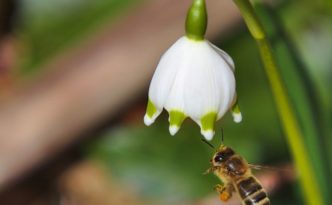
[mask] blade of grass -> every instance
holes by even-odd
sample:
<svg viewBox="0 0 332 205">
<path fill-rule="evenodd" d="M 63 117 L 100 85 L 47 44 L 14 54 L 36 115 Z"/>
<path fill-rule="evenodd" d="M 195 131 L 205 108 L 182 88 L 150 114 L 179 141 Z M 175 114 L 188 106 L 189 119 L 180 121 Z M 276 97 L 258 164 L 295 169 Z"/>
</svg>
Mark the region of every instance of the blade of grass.
<svg viewBox="0 0 332 205">
<path fill-rule="evenodd" d="M 274 96 L 277 108 L 283 128 L 285 132 L 287 141 L 297 170 L 299 174 L 300 183 L 303 190 L 306 203 L 310 205 L 323 205 L 323 198 L 321 194 L 320 187 L 315 179 L 315 175 L 310 158 L 308 154 L 308 151 L 305 145 L 303 135 L 299 125 L 299 122 L 292 105 L 285 86 L 281 78 L 280 71 L 270 44 L 260 21 L 257 16 L 255 11 L 249 0 L 233 0 L 238 7 L 252 35 L 257 42 L 262 60 L 264 65 L 265 71 L 271 87 L 272 92 Z"/>
<path fill-rule="evenodd" d="M 289 93 L 289 96 L 293 104 L 295 105 L 296 115 L 303 134 L 304 140 L 309 152 L 313 166 L 313 168 L 322 191 L 325 202 L 330 200 L 329 192 L 332 188 L 328 182 L 331 181 L 328 174 L 329 172 L 327 152 L 324 148 L 324 134 L 321 128 L 321 120 L 324 113 L 321 103 L 318 99 L 319 99 L 317 88 L 314 84 L 308 72 L 308 69 L 306 65 L 301 59 L 295 46 L 286 31 L 280 18 L 274 10 L 263 4 L 257 3 L 255 6 L 256 11 L 263 21 L 262 22 L 266 29 L 268 27 L 264 25 L 272 27 L 268 33 L 271 40 L 272 38 L 272 46 L 276 52 L 278 63 L 283 62 L 283 66 L 280 67 L 280 72 Z"/>
</svg>

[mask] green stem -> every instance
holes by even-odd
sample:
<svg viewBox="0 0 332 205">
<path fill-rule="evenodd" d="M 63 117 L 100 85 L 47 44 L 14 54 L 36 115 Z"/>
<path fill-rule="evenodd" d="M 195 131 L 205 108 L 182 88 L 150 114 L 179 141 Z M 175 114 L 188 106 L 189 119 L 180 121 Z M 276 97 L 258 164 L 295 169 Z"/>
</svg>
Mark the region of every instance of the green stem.
<svg viewBox="0 0 332 205">
<path fill-rule="evenodd" d="M 323 200 L 320 189 L 316 180 L 315 179 L 315 175 L 310 160 L 296 116 L 286 89 L 280 75 L 278 66 L 271 47 L 264 30 L 255 12 L 253 7 L 248 0 L 233 0 L 238 7 L 252 35 L 257 42 L 266 73 L 268 79 L 274 96 L 280 119 L 286 135 L 287 141 L 291 151 L 299 177 L 301 186 L 304 192 L 304 196 L 308 205 L 323 205 Z"/>
<path fill-rule="evenodd" d="M 205 32 L 206 34 L 207 22 L 208 20 L 206 7 L 205 0 L 193 0 L 191 6 L 188 11 L 186 19 L 185 27 L 186 31 L 186 36 L 191 39 L 199 41 L 204 40 Z"/>
</svg>

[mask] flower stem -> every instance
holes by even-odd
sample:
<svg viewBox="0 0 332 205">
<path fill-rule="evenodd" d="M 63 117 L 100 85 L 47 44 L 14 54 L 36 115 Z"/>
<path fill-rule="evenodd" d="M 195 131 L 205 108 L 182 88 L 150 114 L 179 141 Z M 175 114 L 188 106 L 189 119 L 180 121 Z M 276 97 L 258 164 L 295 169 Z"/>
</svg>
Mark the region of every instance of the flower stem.
<svg viewBox="0 0 332 205">
<path fill-rule="evenodd" d="M 266 73 L 268 79 L 274 96 L 277 108 L 282 125 L 285 132 L 288 144 L 295 163 L 296 169 L 298 172 L 301 186 L 304 192 L 304 196 L 308 205 L 323 205 L 323 198 L 321 194 L 320 187 L 315 179 L 315 175 L 310 160 L 299 125 L 298 119 L 297 119 L 289 97 L 280 75 L 278 66 L 271 47 L 261 23 L 258 18 L 249 0 L 233 0 L 238 7 L 246 23 L 251 34 L 257 42 Z"/>
<path fill-rule="evenodd" d="M 191 6 L 188 11 L 186 19 L 185 27 L 186 31 L 186 36 L 191 39 L 201 41 L 199 40 L 203 40 L 206 32 L 208 18 L 207 15 L 205 0 L 193 0 Z"/>
</svg>

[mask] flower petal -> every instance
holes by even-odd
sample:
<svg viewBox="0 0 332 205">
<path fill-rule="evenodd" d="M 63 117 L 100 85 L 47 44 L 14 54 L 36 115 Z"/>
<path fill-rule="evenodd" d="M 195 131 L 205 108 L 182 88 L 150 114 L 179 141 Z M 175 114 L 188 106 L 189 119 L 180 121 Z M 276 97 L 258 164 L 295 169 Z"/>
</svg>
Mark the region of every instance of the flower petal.
<svg viewBox="0 0 332 205">
<path fill-rule="evenodd" d="M 201 118 L 200 122 L 201 132 L 201 133 L 206 139 L 207 140 L 211 140 L 213 137 L 215 133 L 214 128 L 215 122 L 217 117 L 217 113 L 213 112 L 211 112 L 206 114 Z"/>
<path fill-rule="evenodd" d="M 181 126 L 181 125 L 186 117 L 184 113 L 180 111 L 175 110 L 171 110 L 169 113 L 169 123 L 170 121 L 169 131 L 171 135 L 175 135 L 178 131 Z"/>
<path fill-rule="evenodd" d="M 234 72 L 235 70 L 235 65 L 233 59 L 224 51 L 210 42 L 209 41 L 210 46 L 225 60 L 232 69 Z"/>
<path fill-rule="evenodd" d="M 234 122 L 239 123 L 242 121 L 242 116 L 237 100 L 232 107 L 232 114 Z"/>
<path fill-rule="evenodd" d="M 221 76 L 221 80 L 223 83 L 223 84 L 220 88 L 221 95 L 219 111 L 218 114 L 217 119 L 220 119 L 231 107 L 233 103 L 236 98 L 235 79 L 233 72 L 228 68 L 228 69 L 225 68 Z"/>
<path fill-rule="evenodd" d="M 167 111 L 169 112 L 169 118 L 170 126 L 169 130 L 171 134 L 171 135 L 175 135 L 176 133 L 179 129 L 182 123 L 186 116 L 184 112 L 184 88 L 183 83 L 185 82 L 186 74 L 186 70 L 185 65 L 184 67 L 180 67 L 178 72 L 175 78 L 174 82 L 167 99 L 164 106 Z M 182 61 L 178 63 L 181 63 L 186 61 Z"/>
<path fill-rule="evenodd" d="M 186 77 L 186 69 L 188 69 L 184 66 L 179 68 L 177 74 L 174 79 L 173 84 L 169 92 L 166 100 L 164 104 L 165 109 L 169 112 L 173 110 L 177 110 L 183 112 L 184 104 L 184 84 Z M 181 63 L 182 63 L 186 61 L 182 61 Z"/>
<path fill-rule="evenodd" d="M 235 78 L 233 73 L 227 72 L 226 73 L 227 69 L 225 69 L 223 73 L 224 79 L 223 77 L 224 84 L 223 89 L 223 93 L 220 106 L 219 109 L 217 120 L 221 118 L 227 111 L 236 99 Z M 234 72 L 235 70 L 235 65 L 233 60 L 227 53 L 216 46 L 210 42 L 209 43 L 209 44 L 221 57 L 228 65 L 230 69 Z"/>
<path fill-rule="evenodd" d="M 147 109 L 146 113 L 144 117 L 144 121 L 145 125 L 150 126 L 160 114 L 162 110 L 163 109 L 158 109 L 152 102 L 149 98 L 148 102 Z"/>
<path fill-rule="evenodd" d="M 235 80 L 233 72 L 228 64 L 211 46 L 206 40 L 204 43 L 196 43 L 196 47 L 191 49 L 191 57 L 189 63 L 190 71 L 187 72 L 187 76 L 185 80 L 185 85 L 186 91 L 184 95 L 185 107 L 185 113 L 196 121 L 200 121 L 201 117 L 207 113 L 212 112 L 218 113 L 217 120 L 230 108 L 235 92 Z"/>
<path fill-rule="evenodd" d="M 239 123 L 242 121 L 242 116 L 241 112 L 237 113 L 236 112 L 232 112 L 233 120 L 234 122 Z"/>
<path fill-rule="evenodd" d="M 184 54 L 183 50 L 186 43 L 185 38 L 186 37 L 182 37 L 169 48 L 161 58 L 152 79 L 149 90 L 149 96 L 150 100 L 154 103 L 157 108 L 161 110 L 163 108 L 172 87 L 176 76 L 179 70 L 179 59 L 182 59 Z"/>
</svg>

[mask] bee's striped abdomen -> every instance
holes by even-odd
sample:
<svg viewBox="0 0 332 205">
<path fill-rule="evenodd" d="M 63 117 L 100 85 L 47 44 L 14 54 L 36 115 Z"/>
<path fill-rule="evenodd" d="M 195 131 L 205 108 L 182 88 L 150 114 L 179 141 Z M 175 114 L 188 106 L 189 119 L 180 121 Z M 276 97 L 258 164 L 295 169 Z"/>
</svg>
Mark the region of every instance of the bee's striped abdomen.
<svg viewBox="0 0 332 205">
<path fill-rule="evenodd" d="M 239 194 L 243 201 L 243 205 L 270 205 L 270 202 L 268 198 L 266 193 L 258 181 L 253 177 L 248 177 L 248 178 L 238 181 L 236 184 L 237 189 Z"/>
</svg>

